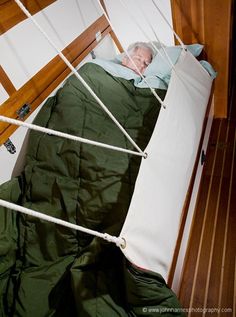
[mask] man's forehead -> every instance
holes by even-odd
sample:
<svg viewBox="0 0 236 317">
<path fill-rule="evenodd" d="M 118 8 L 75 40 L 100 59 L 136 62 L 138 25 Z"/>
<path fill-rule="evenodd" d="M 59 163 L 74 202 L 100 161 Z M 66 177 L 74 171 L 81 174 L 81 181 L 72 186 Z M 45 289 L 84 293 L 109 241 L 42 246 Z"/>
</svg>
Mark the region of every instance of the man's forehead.
<svg viewBox="0 0 236 317">
<path fill-rule="evenodd" d="M 144 47 L 137 47 L 134 52 L 135 54 L 143 56 L 144 55 L 149 58 L 153 57 L 152 56 L 152 53 L 151 52 L 148 48 Z"/>
</svg>

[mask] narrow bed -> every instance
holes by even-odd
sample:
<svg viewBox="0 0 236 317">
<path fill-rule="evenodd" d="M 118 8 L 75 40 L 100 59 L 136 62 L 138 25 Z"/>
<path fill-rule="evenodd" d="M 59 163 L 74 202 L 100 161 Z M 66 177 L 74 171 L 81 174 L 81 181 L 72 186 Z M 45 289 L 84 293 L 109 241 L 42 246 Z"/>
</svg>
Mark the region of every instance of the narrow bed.
<svg viewBox="0 0 236 317">
<path fill-rule="evenodd" d="M 8 312 L 21 316 L 46 316 L 50 315 L 71 316 L 110 316 L 147 315 L 143 307 L 153 306 L 164 307 L 178 307 L 178 301 L 159 274 L 143 271 L 127 262 L 119 249 L 114 245 L 104 242 L 100 239 L 31 217 L 1 208 L 0 214 L 1 232 L 1 242 L 1 300 L 2 314 Z M 119 235 L 127 213 L 139 168 L 140 158 L 128 154 L 63 139 L 52 135 L 31 131 L 26 156 L 26 163 L 23 173 L 0 187 L 0 198 L 85 227 L 114 235 Z M 54 97 L 50 97 L 36 118 L 35 124 L 56 130 L 121 147 L 132 149 L 130 144 L 108 116 L 96 103 L 93 98 L 74 75 L 67 79 L 65 84 Z M 135 87 L 131 81 L 111 76 L 100 66 L 93 63 L 88 63 L 80 68 L 79 73 L 109 107 L 112 112 L 142 149 L 146 147 L 151 135 L 159 113 L 160 107 L 149 89 Z M 157 90 L 160 97 L 164 98 L 165 90 Z"/>
<path fill-rule="evenodd" d="M 159 314 L 180 316 L 184 315 L 176 297 L 167 284 L 182 215 L 183 206 L 197 154 L 211 83 L 216 73 L 207 62 L 201 62 L 207 73 L 191 55 L 198 56 L 203 48 L 197 44 L 188 46 L 186 51 L 179 47 L 166 48 L 172 63 L 177 65 L 171 75 L 172 67 L 157 55 L 146 70 L 143 79 L 132 71 L 120 65 L 121 54 L 111 61 L 96 59 L 83 65 L 78 72 L 143 152 L 148 149 L 148 160 L 127 152 L 121 152 L 59 137 L 49 133 L 30 131 L 24 168 L 21 174 L 0 186 L 0 199 L 94 230 L 115 236 L 124 235 L 128 246 L 123 250 L 97 237 L 13 211 L 6 207 L 0 206 L 0 316 L 155 316 Z M 132 151 L 133 146 L 75 75 L 70 75 L 54 95 L 47 99 L 34 121 L 35 125 Z M 8 105 L 34 103 L 36 108 L 69 73 L 58 56 L 44 67 L 44 71 L 35 75 L 32 80 L 17 91 L 3 104 L 0 114 L 16 118 L 16 113 Z M 88 33 L 84 32 L 72 46 L 72 53 L 64 49 L 70 61 L 75 67 L 97 44 L 93 37 L 86 41 Z M 105 36 L 112 30 L 103 16 L 88 29 L 90 33 L 102 29 Z M 1 122 L 1 143 L 12 128 Z M 198 77 L 193 85 L 189 82 L 188 67 Z M 150 85 L 168 108 L 164 109 L 148 87 Z M 172 195 L 176 200 L 168 198 L 170 186 Z M 198 104 L 199 92 L 203 91 L 203 96 Z M 179 179 L 172 183 L 172 177 L 177 175 Z M 167 90 L 171 78 L 172 91 Z M 187 142 L 186 156 L 182 150 Z M 189 123 L 183 126 L 184 117 Z M 145 189 L 142 182 L 145 173 Z M 179 195 L 177 181 L 181 190 Z M 145 225 L 151 221 L 152 226 Z M 154 193 L 150 200 L 150 193 Z"/>
</svg>

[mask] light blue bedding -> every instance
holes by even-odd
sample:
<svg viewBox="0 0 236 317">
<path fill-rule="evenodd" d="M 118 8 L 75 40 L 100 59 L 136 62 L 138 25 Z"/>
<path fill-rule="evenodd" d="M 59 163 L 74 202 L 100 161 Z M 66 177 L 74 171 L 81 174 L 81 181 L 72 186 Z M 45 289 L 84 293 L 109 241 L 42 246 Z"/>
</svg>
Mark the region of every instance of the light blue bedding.
<svg viewBox="0 0 236 317">
<path fill-rule="evenodd" d="M 165 56 L 162 48 L 158 50 L 160 54 L 156 54 L 151 63 L 146 69 L 144 73 L 144 79 L 137 74 L 132 70 L 122 65 L 121 62 L 123 54 L 119 54 L 114 60 L 106 60 L 97 58 L 92 61 L 94 63 L 101 66 L 107 72 L 116 77 L 120 77 L 129 80 L 134 80 L 134 84 L 136 87 L 143 88 L 151 87 L 155 89 L 162 89 L 167 90 L 171 75 L 171 66 L 169 62 L 160 56 Z M 180 46 L 173 46 L 171 47 L 165 47 L 165 50 L 174 66 L 177 61 L 181 53 L 182 49 Z M 185 46 L 195 57 L 199 56 L 203 48 L 202 44 L 194 44 Z M 217 76 L 217 72 L 213 68 L 211 64 L 204 60 L 201 60 L 200 63 L 207 71 L 213 79 Z"/>
<path fill-rule="evenodd" d="M 137 74 L 132 70 L 124 66 L 119 62 L 115 60 L 106 60 L 97 58 L 92 61 L 92 62 L 96 64 L 101 66 L 102 68 L 113 76 L 123 78 L 129 80 L 134 80 L 134 84 L 136 87 L 143 88 L 147 88 L 148 84 L 153 88 L 158 89 L 156 88 L 167 90 L 168 86 L 164 79 L 158 77 L 158 75 L 154 76 L 155 75 L 149 75 L 145 76 L 145 80 Z"/>
</svg>

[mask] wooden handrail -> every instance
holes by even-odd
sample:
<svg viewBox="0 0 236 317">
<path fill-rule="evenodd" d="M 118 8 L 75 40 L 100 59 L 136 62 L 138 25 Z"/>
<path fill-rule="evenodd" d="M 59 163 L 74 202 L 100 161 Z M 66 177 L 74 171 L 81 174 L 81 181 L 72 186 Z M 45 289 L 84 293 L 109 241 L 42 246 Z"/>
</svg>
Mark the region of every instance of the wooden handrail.
<svg viewBox="0 0 236 317">
<path fill-rule="evenodd" d="M 13 94 L 16 90 L 16 89 L 11 81 L 2 67 L 0 65 L 0 82 L 8 94 L 9 96 Z"/>
<path fill-rule="evenodd" d="M 31 108 L 31 112 L 24 118 L 26 119 L 49 95 L 71 72 L 59 56 L 57 55 L 33 77 L 18 90 L 13 93 L 0 107 L 0 115 L 2 115 L 13 118 L 17 118 L 17 111 L 25 104 L 30 104 Z M 96 33 L 101 31 L 101 39 L 103 38 L 112 31 L 105 17 L 101 16 L 89 27 L 71 43 L 62 51 L 63 53 L 72 64 L 75 67 L 88 55 L 91 50 L 95 48 L 98 43 L 96 39 Z M 3 144 L 18 127 L 1 122 L 0 122 L 0 144 Z"/>
<path fill-rule="evenodd" d="M 27 18 L 26 16 L 18 6 L 14 0 L 2 0 L 4 1 L 0 1 L 0 35 L 4 33 L 22 21 Z M 33 0 L 22 0 L 22 2 L 29 12 L 33 15 L 42 10 L 57 0 L 39 0 L 41 1 Z"/>
</svg>

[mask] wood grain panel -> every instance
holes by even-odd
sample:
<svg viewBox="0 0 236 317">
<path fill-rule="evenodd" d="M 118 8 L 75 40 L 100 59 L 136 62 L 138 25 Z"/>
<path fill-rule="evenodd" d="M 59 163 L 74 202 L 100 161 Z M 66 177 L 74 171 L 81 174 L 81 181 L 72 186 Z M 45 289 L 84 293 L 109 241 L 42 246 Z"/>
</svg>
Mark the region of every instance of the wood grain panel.
<svg viewBox="0 0 236 317">
<path fill-rule="evenodd" d="M 236 250 L 235 238 L 236 220 L 236 198 L 235 200 L 236 194 L 236 151 L 236 131 L 235 129 L 234 142 L 234 153 L 232 165 L 231 175 L 232 183 L 230 187 L 231 191 L 228 197 L 229 203 L 229 211 L 228 209 L 229 216 L 226 241 L 225 246 L 225 259 L 223 268 L 222 291 L 220 302 L 220 306 L 225 308 L 229 308 L 233 309 L 235 315 L 234 299 L 235 295 L 234 291 L 234 280 L 235 270 Z M 226 314 L 221 313 L 220 316 L 224 316 Z M 235 122 L 234 124 L 234 130 L 235 128 Z"/>
<path fill-rule="evenodd" d="M 20 22 L 27 18 L 26 16 L 19 7 L 14 0 L 9 0 L 7 1 L 1 1 L 0 4 L 0 34 L 4 33 L 16 25 Z M 56 1 L 57 0 L 21 0 L 21 1 L 31 14 L 33 15 L 40 11 L 49 5 Z"/>
<path fill-rule="evenodd" d="M 228 113 L 229 81 L 230 77 L 230 73 L 229 69 L 231 61 L 230 48 L 231 48 L 232 14 L 231 15 L 233 0 L 223 0 L 171 0 L 173 21 L 174 27 L 176 31 L 183 40 L 185 44 L 196 43 L 196 42 L 204 44 L 204 49 L 207 59 L 211 63 L 218 73 L 218 75 L 215 81 L 215 117 L 222 118 L 226 118 Z"/>
<path fill-rule="evenodd" d="M 23 104 L 28 103 L 31 105 L 31 112 L 35 110 L 45 99 L 65 78 L 71 72 L 59 56 L 56 56 L 29 81 L 17 91 L 13 93 L 9 99 L 4 102 L 0 108 L 0 114 L 12 118 L 17 118 L 16 112 Z M 95 37 L 95 34 L 100 30 L 103 39 L 111 30 L 111 29 L 104 16 L 102 16 L 97 20 L 84 32 L 79 36 L 67 47 L 63 51 L 63 53 L 75 68 L 89 53 L 97 44 Z M 0 125 L 0 144 L 3 144 L 18 127 L 1 122 Z"/>
<path fill-rule="evenodd" d="M 222 118 L 226 118 L 228 115 L 229 91 L 230 67 L 230 51 L 231 21 L 231 12 L 232 0 L 223 0 L 225 1 L 218 0 L 213 2 L 210 0 L 204 0 L 205 26 L 206 49 L 209 62 L 213 65 L 218 72 L 218 75 L 215 81 L 215 113 L 216 117 Z"/>
<path fill-rule="evenodd" d="M 0 82 L 8 94 L 9 96 L 15 92 L 16 90 L 16 89 L 11 81 L 7 75 L 2 67 L 0 65 Z"/>
<path fill-rule="evenodd" d="M 183 307 L 204 309 L 207 308 L 218 308 L 220 313 L 210 314 L 213 316 L 218 316 L 233 315 L 235 291 L 235 264 L 236 248 L 235 239 L 236 217 L 236 152 L 236 134 L 235 121 L 223 120 L 214 120 L 207 154 L 207 161 L 204 170 L 190 237 L 187 251 L 179 297 Z M 210 315 L 202 313 L 196 314 L 202 317 Z M 196 316 L 195 312 L 187 316 Z M 222 310 L 226 308 L 228 312 Z"/>
<path fill-rule="evenodd" d="M 201 192 L 201 200 L 199 195 L 197 202 L 199 212 L 195 212 L 190 233 L 192 243 L 188 245 L 184 265 L 184 273 L 182 278 L 180 291 L 179 294 L 183 307 L 189 307 L 194 279 L 195 265 L 196 267 L 198 252 L 198 248 L 192 247 L 200 245 L 201 233 L 204 221 L 206 207 L 208 194 L 208 190 L 206 190 Z M 211 133 L 209 144 L 216 144 L 219 137 L 218 133 L 219 127 L 220 122 L 214 120 L 212 128 L 213 133 Z M 215 154 L 216 150 L 215 146 L 209 146 L 207 153 L 207 164 L 205 165 L 204 172 L 205 172 L 208 166 L 212 166 L 215 158 Z M 205 188 L 209 188 L 211 181 L 211 176 L 209 171 L 202 180 L 201 186 Z"/>
<path fill-rule="evenodd" d="M 222 171 L 224 167 L 224 162 L 223 155 L 224 149 L 217 147 L 216 158 L 214 166 L 214 173 L 211 179 L 212 180 L 211 185 L 209 188 L 209 194 L 207 202 L 205 211 L 204 212 L 206 216 L 205 218 L 206 220 L 204 225 L 202 229 L 202 243 L 199 248 L 197 265 L 195 271 L 195 282 L 193 286 L 192 295 L 192 303 L 191 307 L 204 307 L 205 297 L 208 291 L 208 283 L 209 273 L 208 269 L 211 265 L 211 251 L 212 243 L 214 243 L 215 229 L 215 221 L 217 220 L 219 208 L 218 207 L 218 200 L 221 194 L 221 185 Z M 223 122 L 219 139 L 219 144 L 226 139 L 226 134 L 227 126 L 226 122 Z"/>
<path fill-rule="evenodd" d="M 203 0 L 174 0 L 171 1 L 173 22 L 174 28 L 179 36 L 183 40 L 185 44 L 190 44 L 196 42 L 200 43 L 204 42 L 203 39 L 203 14 L 202 10 L 203 6 Z"/>
<path fill-rule="evenodd" d="M 228 143 L 225 149 L 225 162 L 223 171 L 223 175 L 220 198 L 219 203 L 219 211 L 217 220 L 216 229 L 215 242 L 214 240 L 212 259 L 213 257 L 214 261 L 212 261 L 211 269 L 209 275 L 209 286 L 207 291 L 206 306 L 209 307 L 220 307 L 219 303 L 220 291 L 220 285 L 219 281 L 221 281 L 222 270 L 224 270 L 224 257 L 222 256 L 224 248 L 225 241 L 224 237 L 227 236 L 228 231 L 228 227 L 227 212 L 230 193 L 230 188 L 229 184 L 231 176 L 232 163 L 231 162 L 233 154 L 233 142 L 226 142 Z M 229 131 L 227 140 L 234 140 L 234 128 L 229 127 Z"/>
</svg>

